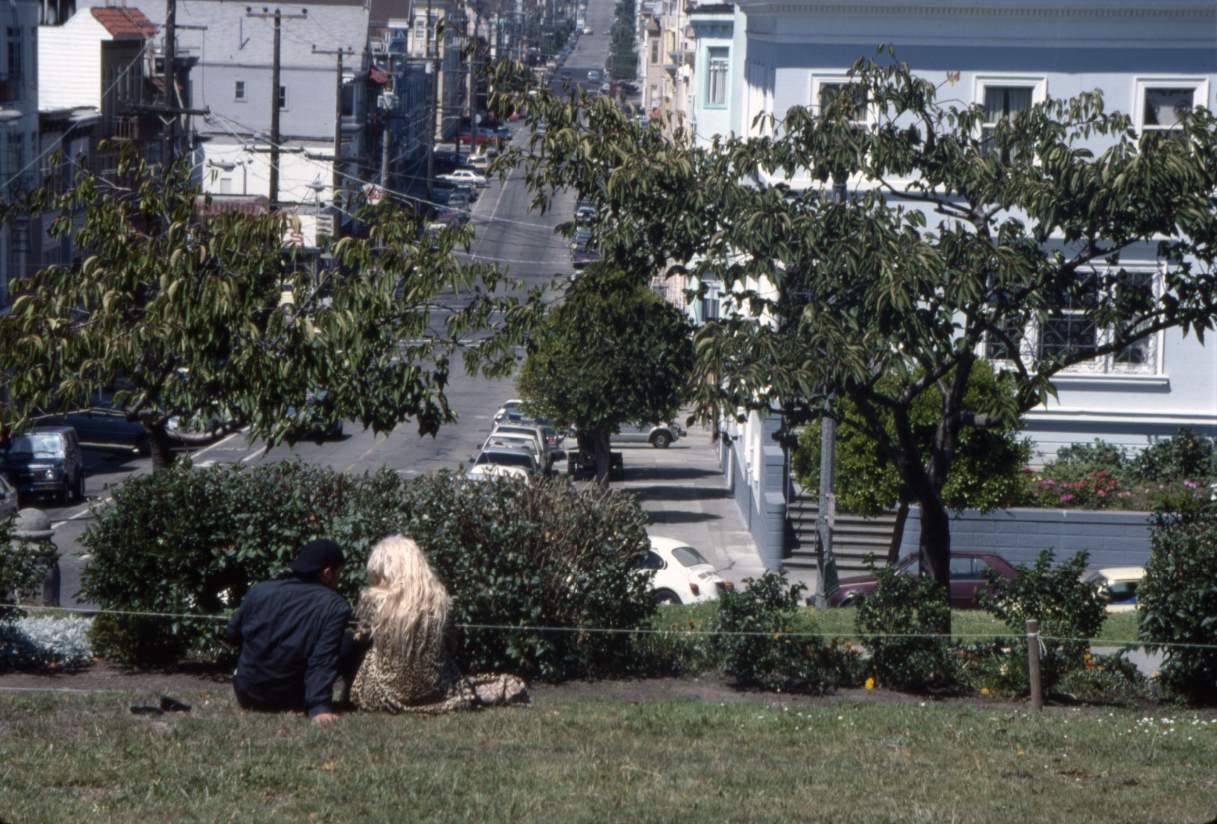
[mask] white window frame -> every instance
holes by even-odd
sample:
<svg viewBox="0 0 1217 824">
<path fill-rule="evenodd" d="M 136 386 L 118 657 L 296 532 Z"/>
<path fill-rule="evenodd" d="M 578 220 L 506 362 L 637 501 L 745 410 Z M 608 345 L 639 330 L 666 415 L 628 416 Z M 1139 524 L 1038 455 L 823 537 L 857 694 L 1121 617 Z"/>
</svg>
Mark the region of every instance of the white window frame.
<svg viewBox="0 0 1217 824">
<path fill-rule="evenodd" d="M 718 110 L 726 108 L 729 100 L 730 78 L 731 73 L 730 62 L 730 54 L 731 50 L 729 46 L 707 46 L 706 51 L 706 64 L 705 108 Z M 722 86 L 722 102 L 713 101 L 714 77 L 714 63 L 721 61 L 723 67 Z M 717 56 L 715 52 L 721 52 Z"/>
<path fill-rule="evenodd" d="M 846 71 L 835 71 L 833 72 L 814 72 L 810 78 L 810 90 L 809 107 L 814 115 L 820 116 L 820 97 L 823 86 L 829 86 L 858 84 L 859 78 L 851 78 Z M 866 108 L 865 122 L 858 122 L 859 127 L 864 125 L 867 129 L 874 129 L 878 123 L 879 113 L 878 106 L 868 101 Z"/>
<path fill-rule="evenodd" d="M 1046 101 L 1048 96 L 1046 75 L 1032 75 L 1020 73 L 986 73 L 978 75 L 973 78 L 973 102 L 983 108 L 987 89 L 991 87 L 1004 88 L 1028 88 L 1032 89 L 1031 102 L 1032 107 Z M 983 138 L 983 130 L 987 123 L 978 127 L 977 138 Z"/>
<path fill-rule="evenodd" d="M 1143 75 L 1137 76 L 1133 85 L 1134 98 L 1132 102 L 1133 126 L 1138 134 L 1142 134 L 1146 129 L 1143 123 L 1146 91 L 1157 88 L 1193 88 L 1193 108 L 1207 106 L 1209 99 L 1209 81 L 1207 77 L 1196 75 L 1163 75 Z M 1171 129 L 1160 127 L 1149 127 L 1149 131 L 1171 131 Z"/>
<path fill-rule="evenodd" d="M 1130 376 L 1164 377 L 1164 331 L 1160 330 L 1143 339 L 1149 350 L 1145 364 L 1117 363 L 1118 353 L 1109 353 L 1100 357 L 1074 364 L 1058 373 L 1061 377 L 1078 376 L 1117 379 Z M 1104 274 L 1122 270 L 1130 274 L 1150 274 L 1155 298 L 1161 298 L 1164 275 L 1163 265 L 1150 261 L 1131 261 L 1112 267 L 1095 267 L 1096 274 Z M 1029 367 L 1039 355 L 1041 330 L 1038 322 L 1033 320 L 1024 330 L 1019 342 L 1020 359 Z M 1111 328 L 1101 327 L 1095 330 L 1095 346 L 1100 347 L 1110 342 L 1113 334 Z M 994 365 L 1012 367 L 1010 359 L 993 359 Z M 983 339 L 980 343 L 980 352 L 987 357 L 989 343 Z"/>
</svg>

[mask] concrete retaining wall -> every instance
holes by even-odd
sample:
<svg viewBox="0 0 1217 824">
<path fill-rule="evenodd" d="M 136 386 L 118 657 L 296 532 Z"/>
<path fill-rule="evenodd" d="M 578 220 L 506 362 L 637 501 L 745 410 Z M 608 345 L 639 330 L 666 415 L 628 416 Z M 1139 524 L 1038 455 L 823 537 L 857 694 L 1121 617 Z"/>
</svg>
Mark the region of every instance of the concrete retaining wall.
<svg viewBox="0 0 1217 824">
<path fill-rule="evenodd" d="M 951 544 L 953 549 L 994 552 L 1012 563 L 1030 564 L 1042 549 L 1054 549 L 1057 560 L 1064 560 L 1085 549 L 1090 555 L 1088 565 L 1092 568 L 1145 565 L 1150 555 L 1150 517 L 1148 513 L 1055 509 L 1025 509 L 996 510 L 985 514 L 970 509 L 952 518 Z M 915 506 L 910 513 L 902 541 L 901 556 L 917 552 L 920 528 L 920 511 Z"/>
</svg>

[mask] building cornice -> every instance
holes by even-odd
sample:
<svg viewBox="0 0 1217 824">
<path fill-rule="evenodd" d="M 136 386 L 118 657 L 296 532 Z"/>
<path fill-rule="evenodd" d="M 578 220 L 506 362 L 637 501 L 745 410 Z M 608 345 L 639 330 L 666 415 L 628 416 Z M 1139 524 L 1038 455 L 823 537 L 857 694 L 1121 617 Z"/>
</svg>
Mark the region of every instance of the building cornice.
<svg viewBox="0 0 1217 824">
<path fill-rule="evenodd" d="M 954 2 L 947 0 L 907 0 L 897 3 L 868 0 L 846 3 L 835 0 L 806 0 L 799 2 L 764 0 L 739 0 L 739 7 L 748 15 L 773 15 L 806 16 L 814 15 L 867 16 L 985 17 L 1014 18 L 1183 18 L 1217 20 L 1217 0 L 1207 0 L 1203 2 L 1151 3 L 1141 0 L 1126 2 L 1119 0 L 1074 0 L 1070 2 L 1029 2 L 1005 3 L 997 1 L 961 0 Z"/>
</svg>

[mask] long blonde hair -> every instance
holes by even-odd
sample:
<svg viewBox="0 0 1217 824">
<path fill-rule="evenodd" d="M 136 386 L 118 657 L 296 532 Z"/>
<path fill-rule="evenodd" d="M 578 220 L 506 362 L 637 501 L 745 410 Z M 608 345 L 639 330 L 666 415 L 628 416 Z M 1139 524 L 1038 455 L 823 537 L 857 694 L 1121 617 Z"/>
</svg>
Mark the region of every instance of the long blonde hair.
<svg viewBox="0 0 1217 824">
<path fill-rule="evenodd" d="M 441 650 L 447 630 L 451 600 L 446 589 L 432 569 L 415 541 L 399 534 L 382 539 L 373 549 L 367 563 L 368 586 L 362 591 L 357 609 L 357 618 L 370 625 L 377 650 L 407 663 L 417 661 L 420 657 L 437 655 Z"/>
</svg>

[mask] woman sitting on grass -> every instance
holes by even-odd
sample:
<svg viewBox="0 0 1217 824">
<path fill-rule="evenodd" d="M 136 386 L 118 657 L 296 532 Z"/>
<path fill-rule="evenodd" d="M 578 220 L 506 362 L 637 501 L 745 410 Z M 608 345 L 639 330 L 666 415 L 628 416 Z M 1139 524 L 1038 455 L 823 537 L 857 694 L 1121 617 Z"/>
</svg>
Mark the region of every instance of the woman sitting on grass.
<svg viewBox="0 0 1217 824">
<path fill-rule="evenodd" d="M 377 543 L 368 559 L 368 586 L 362 591 L 355 614 L 361 625 L 371 630 L 373 645 L 364 658 L 352 685 L 352 701 L 361 709 L 394 712 L 418 712 L 435 713 L 528 700 L 523 680 L 511 675 L 461 675 L 452 655 L 453 634 L 450 618 L 451 598 L 413 539 L 393 535 Z"/>
</svg>

